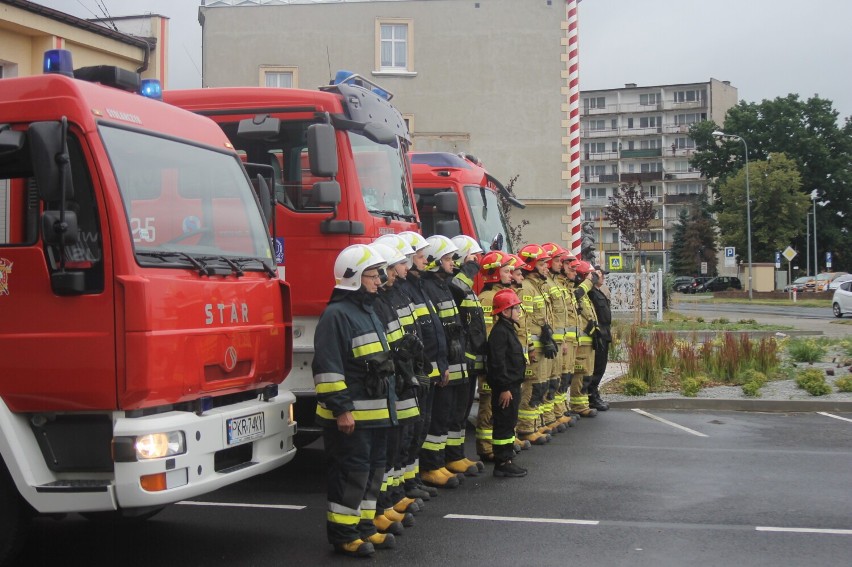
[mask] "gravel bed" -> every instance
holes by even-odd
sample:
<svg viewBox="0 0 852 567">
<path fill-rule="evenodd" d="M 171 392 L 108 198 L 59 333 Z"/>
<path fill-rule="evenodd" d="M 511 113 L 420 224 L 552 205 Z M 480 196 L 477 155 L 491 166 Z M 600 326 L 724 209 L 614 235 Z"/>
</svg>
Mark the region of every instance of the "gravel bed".
<svg viewBox="0 0 852 567">
<path fill-rule="evenodd" d="M 784 380 L 767 382 L 760 390 L 760 396 L 756 398 L 744 396 L 741 386 L 723 386 L 701 389 L 695 398 L 714 399 L 737 399 L 783 401 L 795 400 L 808 401 L 820 400 L 825 401 L 852 401 L 852 392 L 838 392 L 834 385 L 835 380 L 852 375 L 849 368 L 837 368 L 836 363 L 816 363 L 812 364 L 797 364 L 797 368 L 802 369 L 806 368 L 833 369 L 836 376 L 826 376 L 826 381 L 832 388 L 832 393 L 824 396 L 812 396 L 806 391 L 797 387 L 794 380 Z M 678 391 L 673 392 L 651 393 L 645 396 L 629 396 L 621 394 L 604 393 L 603 398 L 607 401 L 628 401 L 640 399 L 662 399 L 685 398 Z M 626 363 L 616 363 L 610 362 L 602 383 L 621 377 L 626 371 L 627 367 Z"/>
</svg>

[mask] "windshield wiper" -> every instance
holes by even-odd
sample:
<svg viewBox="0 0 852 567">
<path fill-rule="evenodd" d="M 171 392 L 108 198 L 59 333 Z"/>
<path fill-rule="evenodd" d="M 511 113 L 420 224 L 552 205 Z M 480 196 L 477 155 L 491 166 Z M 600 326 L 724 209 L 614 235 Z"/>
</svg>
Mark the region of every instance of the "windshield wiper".
<svg viewBox="0 0 852 567">
<path fill-rule="evenodd" d="M 416 220 L 416 216 L 397 212 L 388 210 L 382 210 L 368 209 L 368 212 L 375 215 L 394 218 L 407 220 L 412 222 Z"/>
<path fill-rule="evenodd" d="M 242 268 L 242 264 L 248 262 L 256 262 L 260 264 L 263 268 L 266 273 L 271 277 L 276 277 L 277 273 L 275 269 L 260 258 L 250 257 L 241 257 L 232 259 L 232 261 L 238 265 L 238 267 Z"/>
<path fill-rule="evenodd" d="M 224 261 L 227 265 L 231 267 L 236 277 L 240 277 L 244 275 L 244 270 L 243 272 L 242 267 L 230 259 L 224 256 L 219 256 L 218 259 Z"/>
<path fill-rule="evenodd" d="M 198 259 L 185 252 L 146 251 L 137 251 L 136 255 L 154 257 L 163 260 L 178 257 L 182 258 L 188 261 L 194 268 L 198 270 L 199 275 L 207 275 L 207 276 L 215 274 L 215 270 L 207 266 L 201 259 Z"/>
</svg>

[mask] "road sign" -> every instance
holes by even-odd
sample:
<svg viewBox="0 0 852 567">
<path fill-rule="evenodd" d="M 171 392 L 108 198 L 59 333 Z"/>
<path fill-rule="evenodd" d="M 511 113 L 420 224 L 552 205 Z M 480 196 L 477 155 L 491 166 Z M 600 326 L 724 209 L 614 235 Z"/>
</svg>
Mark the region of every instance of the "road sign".
<svg viewBox="0 0 852 567">
<path fill-rule="evenodd" d="M 609 257 L 609 271 L 618 271 L 622 270 L 622 259 L 620 255 L 613 255 Z"/>
<path fill-rule="evenodd" d="M 826 252 L 825 259 L 826 257 L 826 267 L 827 269 L 831 269 L 832 265 L 832 253 L 830 252 Z"/>
<path fill-rule="evenodd" d="M 702 275 L 706 275 L 708 271 L 708 263 L 706 262 L 701 262 L 701 273 Z"/>
<path fill-rule="evenodd" d="M 781 265 L 781 252 L 777 251 L 775 253 L 775 267 L 776 269 L 780 269 Z"/>
<path fill-rule="evenodd" d="M 725 247 L 724 252 L 725 259 L 724 262 L 725 267 L 735 267 L 736 265 L 735 251 L 735 247 Z"/>
<path fill-rule="evenodd" d="M 787 262 L 794 260 L 792 259 L 796 257 L 797 253 L 797 252 L 789 246 L 782 252 L 782 255 L 789 261 Z"/>
</svg>

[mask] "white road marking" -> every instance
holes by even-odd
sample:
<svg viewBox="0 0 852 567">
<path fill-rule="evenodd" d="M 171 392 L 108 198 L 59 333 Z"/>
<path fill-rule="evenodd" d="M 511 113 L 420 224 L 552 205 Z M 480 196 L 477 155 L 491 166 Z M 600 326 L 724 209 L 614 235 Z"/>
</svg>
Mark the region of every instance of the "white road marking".
<svg viewBox="0 0 852 567">
<path fill-rule="evenodd" d="M 841 535 L 852 535 L 852 530 L 848 529 L 828 529 L 806 528 L 792 528 L 776 527 L 756 526 L 755 531 L 774 532 L 811 533 Z"/>
<path fill-rule="evenodd" d="M 816 412 L 820 415 L 821 415 L 832 418 L 849 422 L 852 422 L 852 419 L 846 418 L 828 413 L 826 412 Z"/>
<path fill-rule="evenodd" d="M 635 408 L 631 410 L 649 418 L 671 426 L 689 433 L 701 437 L 708 437 L 708 435 L 699 432 L 688 428 L 651 414 L 640 409 Z"/>
<path fill-rule="evenodd" d="M 516 522 L 527 523 L 541 523 L 564 524 L 587 525 L 598 525 L 600 521 L 551 518 L 533 518 L 519 517 L 497 516 L 472 515 L 456 514 L 447 514 L 443 518 L 452 519 L 483 520 L 488 521 Z"/>
<path fill-rule="evenodd" d="M 277 509 L 300 510 L 305 509 L 307 506 L 293 505 L 283 505 L 261 504 L 239 503 L 206 502 L 198 501 L 180 501 L 176 503 L 182 505 L 202 506 L 225 507 L 252 508 Z"/>
</svg>

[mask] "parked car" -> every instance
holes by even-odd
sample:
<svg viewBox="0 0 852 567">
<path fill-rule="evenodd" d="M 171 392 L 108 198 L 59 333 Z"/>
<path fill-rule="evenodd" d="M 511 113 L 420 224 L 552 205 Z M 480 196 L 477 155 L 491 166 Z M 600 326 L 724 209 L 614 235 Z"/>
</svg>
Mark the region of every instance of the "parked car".
<svg viewBox="0 0 852 567">
<path fill-rule="evenodd" d="M 790 292 L 794 289 L 798 294 L 805 290 L 805 287 L 808 282 L 812 280 L 812 276 L 803 276 L 795 279 L 792 283 L 785 286 L 784 289 L 785 292 Z"/>
<path fill-rule="evenodd" d="M 685 288 L 691 285 L 695 278 L 688 276 L 678 276 L 674 278 L 673 287 L 673 291 L 678 292 L 683 292 Z"/>
<path fill-rule="evenodd" d="M 816 275 L 815 290 L 817 292 L 828 291 L 828 285 L 836 278 L 843 275 L 848 275 L 848 272 L 827 272 Z"/>
<path fill-rule="evenodd" d="M 698 287 L 713 278 L 706 276 L 700 276 L 692 278 L 692 282 L 687 285 L 683 290 L 684 293 L 696 293 Z"/>
<path fill-rule="evenodd" d="M 738 277 L 718 276 L 707 281 L 701 284 L 696 288 L 696 292 L 707 292 L 724 291 L 730 289 L 742 290 L 742 284 Z"/>
<path fill-rule="evenodd" d="M 841 283 L 837 290 L 834 293 L 832 301 L 832 307 L 834 316 L 839 318 L 846 314 L 852 314 L 852 279 Z"/>
<path fill-rule="evenodd" d="M 840 287 L 840 283 L 841 284 L 848 281 L 852 281 L 852 274 L 842 275 L 837 277 L 830 282 L 828 286 L 828 291 L 833 292 Z"/>
</svg>

